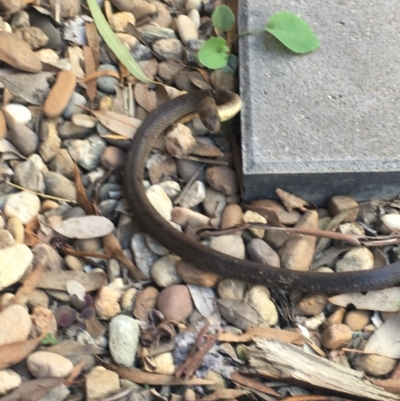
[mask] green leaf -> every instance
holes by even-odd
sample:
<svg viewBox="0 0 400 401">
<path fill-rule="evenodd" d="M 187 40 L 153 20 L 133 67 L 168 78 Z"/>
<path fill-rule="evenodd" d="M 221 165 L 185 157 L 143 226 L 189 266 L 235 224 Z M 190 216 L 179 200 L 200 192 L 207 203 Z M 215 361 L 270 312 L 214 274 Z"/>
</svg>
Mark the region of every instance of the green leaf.
<svg viewBox="0 0 400 401">
<path fill-rule="evenodd" d="M 265 29 L 268 32 L 274 36 L 283 44 L 293 52 L 302 54 L 310 52 L 316 49 L 320 46 L 320 42 L 308 24 L 303 19 L 292 13 L 284 11 L 275 14 L 271 17 L 269 22 Z"/>
<path fill-rule="evenodd" d="M 144 73 L 127 49 L 112 30 L 105 18 L 96 0 L 87 0 L 87 3 L 96 26 L 100 34 L 105 42 L 121 63 L 127 68 L 129 72 L 139 80 L 145 83 L 153 83 Z"/>
<path fill-rule="evenodd" d="M 205 42 L 202 46 L 199 51 L 198 56 L 200 63 L 208 68 L 213 69 L 218 69 L 224 67 L 228 63 L 229 55 L 229 49 L 225 39 L 218 37 L 212 37 Z"/>
<path fill-rule="evenodd" d="M 235 22 L 235 18 L 234 14 L 231 9 L 227 6 L 223 5 L 216 8 L 212 15 L 212 18 L 213 26 L 218 29 L 222 31 L 226 31 L 230 30 L 233 26 Z"/>
<path fill-rule="evenodd" d="M 45 337 L 42 339 L 41 344 L 44 345 L 53 345 L 57 344 L 57 339 L 51 333 L 47 333 Z"/>
<path fill-rule="evenodd" d="M 239 61 L 237 56 L 233 54 L 229 54 L 227 65 L 222 68 L 221 71 L 225 74 L 229 75 L 233 75 L 236 73 L 238 66 Z"/>
</svg>

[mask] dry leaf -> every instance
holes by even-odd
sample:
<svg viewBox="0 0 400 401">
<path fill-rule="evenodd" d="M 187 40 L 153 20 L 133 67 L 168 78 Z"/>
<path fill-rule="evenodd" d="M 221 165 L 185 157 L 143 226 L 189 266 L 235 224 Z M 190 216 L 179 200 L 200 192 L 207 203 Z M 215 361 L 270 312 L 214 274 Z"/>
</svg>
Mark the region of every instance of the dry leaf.
<svg viewBox="0 0 400 401">
<path fill-rule="evenodd" d="M 131 274 L 138 281 L 150 279 L 140 271 L 129 258 L 125 255 L 117 238 L 112 234 L 103 237 L 103 243 L 104 251 L 109 255 L 115 258 L 128 269 Z"/>
<path fill-rule="evenodd" d="M 95 69 L 96 71 L 98 65 L 99 65 L 100 60 L 100 56 L 99 37 L 97 30 L 94 23 L 92 22 L 86 22 L 85 24 L 85 28 L 86 38 L 88 45 L 91 49 L 92 51 L 95 64 Z"/>
<path fill-rule="evenodd" d="M 84 320 L 86 329 L 93 338 L 97 338 L 102 335 L 103 335 L 106 329 L 99 320 L 94 310 L 93 311 L 89 318 L 85 319 Z"/>
<path fill-rule="evenodd" d="M 243 395 L 247 393 L 248 392 L 247 390 L 237 389 L 222 388 L 200 399 L 200 401 L 216 401 L 222 399 L 234 399 Z"/>
<path fill-rule="evenodd" d="M 400 358 L 400 333 L 399 329 L 400 325 L 400 313 L 398 313 L 383 323 L 374 333 L 367 343 L 363 351 L 367 353 L 372 353 L 387 357 L 396 359 Z"/>
<path fill-rule="evenodd" d="M 205 143 L 198 139 L 196 139 L 196 144 L 194 149 L 191 153 L 191 154 L 199 156 L 208 157 L 222 157 L 224 154 L 218 147 Z"/>
<path fill-rule="evenodd" d="M 177 379 L 174 375 L 157 374 L 145 372 L 141 370 L 134 368 L 129 368 L 118 366 L 102 361 L 102 363 L 106 369 L 116 372 L 119 376 L 126 379 L 138 384 L 155 385 L 180 385 L 193 386 L 212 385 L 216 383 L 211 380 L 201 379 L 196 377 L 191 379 Z"/>
<path fill-rule="evenodd" d="M 85 75 L 85 74 L 81 66 L 81 64 L 84 60 L 83 50 L 80 47 L 76 46 L 68 46 L 67 49 L 68 58 L 70 65 L 70 71 L 74 73 L 78 80 L 81 80 Z"/>
<path fill-rule="evenodd" d="M 77 164 L 75 162 L 75 170 L 74 172 L 75 184 L 77 195 L 77 201 L 79 206 L 84 210 L 87 215 L 98 215 L 98 214 L 95 208 L 89 200 L 85 189 L 82 183 L 80 172 L 80 171 Z"/>
<path fill-rule="evenodd" d="M 198 88 L 202 90 L 208 90 L 213 89 L 211 85 L 209 83 L 205 82 L 204 81 L 194 77 L 189 77 L 191 82 Z"/>
<path fill-rule="evenodd" d="M 104 273 L 99 273 L 97 272 L 88 274 L 84 272 L 76 271 L 47 271 L 42 274 L 37 284 L 38 288 L 67 291 L 67 283 L 72 280 L 75 280 L 82 284 L 87 292 L 95 291 L 97 290 L 107 283 L 107 275 Z"/>
<path fill-rule="evenodd" d="M 136 133 L 142 122 L 141 120 L 111 111 L 92 111 L 96 118 L 107 128 L 113 132 L 124 137 L 125 138 L 132 139 Z"/>
<path fill-rule="evenodd" d="M 134 95 L 135 99 L 139 105 L 149 113 L 157 108 L 157 97 L 155 92 L 149 88 L 149 85 L 141 82 L 137 82 L 134 87 Z"/>
<path fill-rule="evenodd" d="M 74 367 L 72 371 L 66 380 L 66 383 L 69 384 L 73 384 L 73 383 L 76 379 L 82 372 L 83 369 L 87 362 L 88 361 L 82 360 L 76 365 L 74 365 Z"/>
<path fill-rule="evenodd" d="M 288 343 L 296 345 L 302 345 L 308 341 L 301 333 L 297 332 L 284 330 L 268 327 L 255 327 L 248 330 L 242 334 L 236 334 L 231 332 L 227 332 L 219 334 L 218 340 L 222 342 L 239 343 L 243 343 L 252 341 L 256 337 L 260 338 L 275 339 Z"/>
<path fill-rule="evenodd" d="M 304 212 L 305 212 L 309 209 L 306 208 L 310 205 L 306 201 L 282 189 L 278 188 L 276 188 L 275 192 L 285 207 L 289 212 L 293 211 L 293 209 L 298 209 Z"/>
<path fill-rule="evenodd" d="M 73 217 L 54 224 L 52 227 L 56 232 L 68 238 L 81 239 L 99 238 L 100 237 L 106 236 L 111 233 L 115 228 L 112 222 L 107 217 L 90 215 L 90 216 Z"/>
<path fill-rule="evenodd" d="M 141 67 L 144 73 L 150 80 L 155 81 L 155 78 L 158 72 L 158 61 L 154 58 L 150 59 L 152 60 L 144 61 L 139 61 L 138 63 L 140 67 Z M 163 85 L 159 85 L 157 86 L 161 86 Z"/>
<path fill-rule="evenodd" d="M 8 141 L 4 139 L 0 139 L 0 148 L 1 160 L 22 159 L 26 159 L 26 157 L 21 154 L 14 145 L 13 145 Z M 5 158 L 5 154 L 11 154 L 6 157 Z"/>
<path fill-rule="evenodd" d="M 259 391 L 266 394 L 280 398 L 281 397 L 279 393 L 278 393 L 272 388 L 256 380 L 246 376 L 242 375 L 241 374 L 237 372 L 233 372 L 231 375 L 231 380 L 235 381 L 234 382 L 252 389 L 255 390 Z"/>
<path fill-rule="evenodd" d="M 0 370 L 5 369 L 18 363 L 24 359 L 32 352 L 33 352 L 40 342 L 42 340 L 43 336 L 34 339 L 17 342 L 0 346 Z"/>
<path fill-rule="evenodd" d="M 197 309 L 204 318 L 207 318 L 213 314 L 216 310 L 215 306 L 216 298 L 214 293 L 211 288 L 203 287 L 197 285 L 187 284 L 190 293 L 193 301 Z"/>
<path fill-rule="evenodd" d="M 388 391 L 394 394 L 400 395 L 400 379 L 388 379 L 384 380 L 373 380 L 372 383 L 377 386 L 381 387 L 387 391 Z"/>
<path fill-rule="evenodd" d="M 400 306 L 399 302 L 400 296 L 400 287 L 393 287 L 374 291 L 369 291 L 365 294 L 361 293 L 353 293 L 337 295 L 329 298 L 329 301 L 335 305 L 345 307 L 350 304 L 354 305 L 357 309 L 378 311 L 385 312 L 396 312 L 400 310 Z"/>
<path fill-rule="evenodd" d="M 85 63 L 85 77 L 86 77 L 96 71 L 96 64 L 93 53 L 92 49 L 88 46 L 84 46 L 83 48 L 83 52 Z M 86 83 L 86 92 L 88 97 L 92 103 L 93 103 L 96 98 L 97 92 L 97 84 L 95 80 L 91 80 Z"/>
<path fill-rule="evenodd" d="M 235 326 L 243 330 L 247 330 L 251 327 L 259 326 L 260 324 L 264 322 L 262 318 L 256 310 L 244 302 L 230 299 L 219 299 L 217 303 L 219 311 L 224 318 L 229 322 Z"/>
<path fill-rule="evenodd" d="M 25 245 L 32 247 L 39 244 L 41 241 L 39 237 L 36 233 L 37 230 L 39 226 L 38 218 L 36 215 L 31 221 L 26 224 L 24 231 L 25 235 L 24 236 L 24 241 Z"/>
<path fill-rule="evenodd" d="M 10 394 L 6 396 L 1 398 L 2 401 L 39 401 L 45 399 L 52 389 L 62 384 L 64 379 L 54 378 L 44 378 L 46 379 L 41 379 L 25 381 L 14 391 Z"/>
<path fill-rule="evenodd" d="M 79 343 L 74 341 L 64 341 L 52 346 L 46 347 L 46 352 L 51 352 L 56 353 L 63 356 L 82 355 L 86 354 L 90 355 L 103 354 L 105 353 L 105 349 L 92 345 Z"/>
<path fill-rule="evenodd" d="M 157 107 L 159 107 L 170 100 L 169 94 L 165 86 L 161 85 L 157 85 L 155 90 L 157 98 Z"/>
</svg>

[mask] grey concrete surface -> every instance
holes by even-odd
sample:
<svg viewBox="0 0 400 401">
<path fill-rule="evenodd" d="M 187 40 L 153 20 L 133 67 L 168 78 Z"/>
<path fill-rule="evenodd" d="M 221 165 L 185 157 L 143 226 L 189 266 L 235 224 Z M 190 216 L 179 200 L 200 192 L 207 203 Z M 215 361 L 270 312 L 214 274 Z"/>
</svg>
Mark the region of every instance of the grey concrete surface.
<svg viewBox="0 0 400 401">
<path fill-rule="evenodd" d="M 339 0 L 335 1 L 311 0 L 239 0 L 239 32 L 263 27 L 273 13 L 284 10 L 296 13 L 308 22 L 320 40 L 322 47 L 311 53 L 299 56 L 288 51 L 273 37 L 267 33 L 242 37 L 239 42 L 240 60 L 240 90 L 244 105 L 241 116 L 243 174 L 244 184 L 243 195 L 246 200 L 273 195 L 277 186 L 303 197 L 312 202 L 321 204 L 328 197 L 334 194 L 349 194 L 361 200 L 400 192 L 400 10 L 398 0 L 372 1 Z"/>
</svg>

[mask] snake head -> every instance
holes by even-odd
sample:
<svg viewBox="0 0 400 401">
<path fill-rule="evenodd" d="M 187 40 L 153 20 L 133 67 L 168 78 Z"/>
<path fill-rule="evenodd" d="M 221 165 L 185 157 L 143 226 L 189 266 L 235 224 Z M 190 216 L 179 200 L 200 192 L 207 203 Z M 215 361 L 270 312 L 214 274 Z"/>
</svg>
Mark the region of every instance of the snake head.
<svg viewBox="0 0 400 401">
<path fill-rule="evenodd" d="M 217 105 L 215 100 L 212 96 L 208 96 L 203 99 L 200 103 L 197 111 L 200 118 L 205 127 L 212 133 L 218 133 L 221 128 L 221 123 Z"/>
</svg>

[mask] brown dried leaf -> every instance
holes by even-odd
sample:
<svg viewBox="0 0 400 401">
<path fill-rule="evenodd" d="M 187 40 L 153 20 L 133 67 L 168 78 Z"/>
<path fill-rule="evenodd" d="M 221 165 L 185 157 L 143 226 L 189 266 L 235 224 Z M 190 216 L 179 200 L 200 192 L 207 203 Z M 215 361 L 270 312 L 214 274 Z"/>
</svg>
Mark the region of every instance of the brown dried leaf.
<svg viewBox="0 0 400 401">
<path fill-rule="evenodd" d="M 72 371 L 66 380 L 65 379 L 66 384 L 73 384 L 77 377 L 81 374 L 83 369 L 87 362 L 85 360 L 81 360 L 77 365 L 74 365 L 74 367 Z"/>
<path fill-rule="evenodd" d="M 269 386 L 251 378 L 243 375 L 237 372 L 233 372 L 231 375 L 231 380 L 235 381 L 234 382 L 247 387 L 251 389 L 259 391 L 266 394 L 280 398 L 281 398 L 281 395 L 274 390 L 274 389 Z"/>
<path fill-rule="evenodd" d="M 97 272 L 88 274 L 84 272 L 76 271 L 47 271 L 41 276 L 37 285 L 38 288 L 58 290 L 65 291 L 67 292 L 67 285 L 68 281 L 75 280 L 82 284 L 87 292 L 95 291 L 97 290 L 107 283 L 107 275 L 104 273 L 99 273 Z"/>
<path fill-rule="evenodd" d="M 335 305 L 345 307 L 350 304 L 354 305 L 357 309 L 370 310 L 375 310 L 383 312 L 395 312 L 400 311 L 400 306 L 399 302 L 400 296 L 400 287 L 393 287 L 385 289 L 373 291 L 369 291 L 365 294 L 359 293 L 353 293 L 337 295 L 329 298 L 329 301 Z"/>
<path fill-rule="evenodd" d="M 218 147 L 202 142 L 197 139 L 196 140 L 196 144 L 194 149 L 191 153 L 191 154 L 199 156 L 208 157 L 222 157 L 224 154 Z"/>
<path fill-rule="evenodd" d="M 93 355 L 99 354 L 103 354 L 106 352 L 103 348 L 91 345 L 84 344 L 72 341 L 64 341 L 54 345 L 46 348 L 46 352 L 51 352 L 56 353 L 63 356 L 82 355 L 86 354 Z"/>
<path fill-rule="evenodd" d="M 103 325 L 101 323 L 97 317 L 95 312 L 93 310 L 93 314 L 88 319 L 84 319 L 86 329 L 93 338 L 97 338 L 102 335 L 103 335 L 106 329 L 107 328 Z"/>
<path fill-rule="evenodd" d="M 40 342 L 42 340 L 43 336 L 37 338 L 29 340 L 17 342 L 0 346 L 0 370 L 5 369 L 9 367 L 18 363 L 24 359 L 32 352 L 33 352 Z"/>
<path fill-rule="evenodd" d="M 210 317 L 215 311 L 215 306 L 216 298 L 214 293 L 212 289 L 196 285 L 191 284 L 187 284 L 190 293 L 196 308 L 204 318 Z"/>
<path fill-rule="evenodd" d="M 158 61 L 154 58 L 148 61 L 143 61 L 138 63 L 142 69 L 144 73 L 150 80 L 154 81 L 156 76 L 158 72 Z M 157 85 L 160 86 L 162 85 Z"/>
<path fill-rule="evenodd" d="M 239 343 L 243 343 L 252 341 L 256 337 L 262 338 L 275 339 L 288 343 L 296 345 L 302 345 L 308 341 L 301 333 L 297 332 L 278 329 L 267 327 L 255 327 L 248 330 L 244 333 L 239 335 L 234 333 L 228 332 L 222 333 L 218 335 L 218 340 L 222 342 Z"/>
<path fill-rule="evenodd" d="M 400 395 L 400 379 L 388 379 L 384 380 L 373 380 L 372 383 L 377 386 L 381 387 L 387 391 L 388 391 L 394 394 Z"/>
<path fill-rule="evenodd" d="M 219 299 L 217 303 L 219 311 L 224 318 L 229 322 L 242 330 L 246 330 L 252 327 L 258 326 L 264 322 L 262 318 L 256 310 L 247 304 L 241 301 L 229 299 Z"/>
<path fill-rule="evenodd" d="M 278 188 L 276 188 L 275 192 L 287 210 L 290 212 L 294 209 L 298 209 L 304 212 L 305 212 L 309 209 L 306 208 L 310 205 L 306 201 L 282 189 Z"/>
<path fill-rule="evenodd" d="M 100 55 L 99 36 L 96 28 L 94 22 L 86 22 L 85 25 L 85 30 L 87 42 L 88 45 L 92 51 L 94 61 L 95 65 L 95 70 L 96 70 L 99 64 L 100 60 Z"/>
<path fill-rule="evenodd" d="M 175 376 L 162 374 L 156 374 L 144 372 L 141 370 L 134 368 L 129 368 L 118 366 L 102 361 L 103 366 L 107 369 L 115 372 L 121 377 L 131 381 L 138 384 L 157 385 L 182 385 L 186 386 L 207 385 L 212 385 L 216 383 L 211 380 L 201 379 L 197 378 L 187 379 L 177 379 Z"/>
<path fill-rule="evenodd" d="M 77 194 L 77 201 L 79 206 L 84 210 L 87 215 L 98 215 L 98 214 L 95 208 L 89 200 L 85 189 L 82 183 L 80 172 L 80 171 L 77 164 L 75 162 L 75 183 Z"/>
<path fill-rule="evenodd" d="M 41 379 L 25 381 L 14 391 L 10 394 L 6 396 L 1 398 L 2 401 L 38 401 L 46 398 L 46 397 L 51 390 L 56 387 L 63 383 L 63 379 L 55 378 L 44 378 L 46 379 Z"/>
<path fill-rule="evenodd" d="M 85 63 L 85 76 L 87 76 L 91 74 L 96 71 L 96 64 L 93 53 L 92 49 L 88 46 L 84 46 L 83 48 L 83 52 Z M 95 80 L 91 80 L 86 83 L 86 92 L 88 97 L 92 103 L 93 103 L 96 98 L 97 92 L 97 84 Z"/>
<path fill-rule="evenodd" d="M 208 90 L 212 89 L 212 86 L 208 83 L 195 77 L 190 77 L 190 81 L 198 88 L 202 90 Z"/>
<path fill-rule="evenodd" d="M 131 274 L 138 281 L 150 279 L 142 273 L 134 264 L 123 252 L 120 244 L 117 238 L 112 234 L 103 237 L 103 243 L 104 251 L 111 256 L 115 258 L 128 269 Z"/>
<path fill-rule="evenodd" d="M 92 110 L 92 112 L 99 121 L 106 127 L 110 130 L 115 133 L 123 136 L 125 138 L 132 139 L 136 133 L 142 122 L 141 120 L 111 111 L 98 111 Z"/>
<path fill-rule="evenodd" d="M 32 247 L 39 244 L 41 241 L 39 237 L 36 233 L 37 230 L 39 226 L 39 224 L 37 216 L 35 216 L 31 221 L 27 223 L 24 230 L 25 234 L 24 237 L 24 241 L 25 245 Z"/>
<path fill-rule="evenodd" d="M 149 113 L 157 108 L 157 97 L 155 92 L 149 88 L 149 85 L 141 82 L 137 82 L 134 87 L 134 95 L 135 99 L 139 105 Z"/>
<path fill-rule="evenodd" d="M 222 399 L 234 399 L 248 393 L 248 390 L 236 389 L 222 388 L 200 399 L 200 401 L 216 401 Z"/>
<path fill-rule="evenodd" d="M 120 76 L 116 71 L 112 70 L 98 70 L 100 71 L 95 71 L 89 74 L 88 73 L 82 81 L 86 83 L 95 80 L 100 77 L 104 76 L 108 76 L 113 77 L 117 79 L 120 79 Z"/>
<path fill-rule="evenodd" d="M 170 100 L 169 94 L 164 85 L 157 85 L 155 90 L 157 98 L 157 107 L 158 107 L 167 102 Z"/>
</svg>

